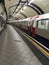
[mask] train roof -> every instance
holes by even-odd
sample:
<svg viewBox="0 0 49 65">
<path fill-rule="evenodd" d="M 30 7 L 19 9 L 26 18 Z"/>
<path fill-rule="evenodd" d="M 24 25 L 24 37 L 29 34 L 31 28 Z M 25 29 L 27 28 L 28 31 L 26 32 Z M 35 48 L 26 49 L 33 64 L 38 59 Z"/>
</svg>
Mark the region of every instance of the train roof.
<svg viewBox="0 0 49 65">
<path fill-rule="evenodd" d="M 33 17 L 29 17 L 24 19 L 17 20 L 17 22 L 28 21 L 36 20 L 45 19 L 49 19 L 49 13 L 45 13 L 47 14 L 37 15 Z"/>
<path fill-rule="evenodd" d="M 21 21 L 31 21 L 32 17 L 28 17 L 28 18 L 18 20 Z"/>
<path fill-rule="evenodd" d="M 37 20 L 44 19 L 49 19 L 49 13 L 44 14 L 35 16 L 36 21 Z"/>
</svg>

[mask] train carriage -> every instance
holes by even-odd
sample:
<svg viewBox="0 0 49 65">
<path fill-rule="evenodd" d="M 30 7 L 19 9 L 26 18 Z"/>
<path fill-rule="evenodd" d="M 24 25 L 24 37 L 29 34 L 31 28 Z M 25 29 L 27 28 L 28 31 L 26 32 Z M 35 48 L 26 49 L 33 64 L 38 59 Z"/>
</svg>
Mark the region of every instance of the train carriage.
<svg viewBox="0 0 49 65">
<path fill-rule="evenodd" d="M 32 36 L 35 35 L 36 39 L 42 43 L 49 48 L 49 13 L 41 15 L 39 15 L 34 21 L 32 28 L 33 28 L 32 31 L 33 32 L 32 35 Z M 34 29 L 35 30 L 33 30 L 33 29 Z M 33 35 L 33 33 L 34 33 L 34 34 Z"/>
<path fill-rule="evenodd" d="M 39 15 L 32 17 L 27 18 L 25 19 L 17 20 L 17 22 L 15 22 L 15 25 L 23 30 L 25 31 L 23 32 L 26 32 L 32 35 L 32 37 L 33 37 L 40 42 L 42 43 L 40 44 L 42 44 L 48 48 L 49 48 L 49 13 L 46 14 L 40 15 Z"/>
<path fill-rule="evenodd" d="M 28 17 L 30 18 L 23 19 L 22 22 L 22 28 L 28 32 L 30 35 L 31 29 L 30 30 L 31 25 L 32 21 L 31 23 L 32 17 Z"/>
</svg>

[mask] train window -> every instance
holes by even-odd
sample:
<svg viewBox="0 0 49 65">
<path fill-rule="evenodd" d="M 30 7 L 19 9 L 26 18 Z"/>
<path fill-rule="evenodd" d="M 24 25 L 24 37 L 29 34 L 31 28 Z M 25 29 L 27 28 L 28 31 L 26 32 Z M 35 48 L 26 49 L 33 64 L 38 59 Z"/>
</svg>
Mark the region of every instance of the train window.
<svg viewBox="0 0 49 65">
<path fill-rule="evenodd" d="M 26 21 L 24 21 L 24 25 L 27 25 L 29 23 Z"/>
<path fill-rule="evenodd" d="M 34 22 L 33 25 L 33 27 L 36 27 L 37 22 Z"/>
<path fill-rule="evenodd" d="M 48 29 L 49 20 L 46 20 L 46 25 L 45 29 Z"/>
<path fill-rule="evenodd" d="M 39 20 L 38 23 L 38 28 L 45 29 L 49 28 L 48 27 L 48 22 L 49 20 Z"/>
<path fill-rule="evenodd" d="M 30 21 L 28 21 L 28 26 L 31 26 L 32 22 Z"/>
</svg>

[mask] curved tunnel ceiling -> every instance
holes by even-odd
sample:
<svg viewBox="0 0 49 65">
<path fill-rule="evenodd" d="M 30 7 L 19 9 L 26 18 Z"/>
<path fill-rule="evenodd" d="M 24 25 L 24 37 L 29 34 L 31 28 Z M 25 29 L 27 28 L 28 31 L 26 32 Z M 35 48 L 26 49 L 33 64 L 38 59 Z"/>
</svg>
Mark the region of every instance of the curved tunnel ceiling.
<svg viewBox="0 0 49 65">
<path fill-rule="evenodd" d="M 19 18 L 18 14 L 19 15 L 21 16 L 21 14 L 24 18 L 32 16 L 38 15 L 46 13 L 49 13 L 49 0 L 31 0 L 28 5 L 27 5 L 22 8 L 21 9 L 16 15 L 15 13 L 15 17 L 18 17 Z"/>
<path fill-rule="evenodd" d="M 20 12 L 19 11 L 24 5 L 29 4 L 27 3 L 31 0 L 18 0 L 20 1 L 16 4 L 9 7 L 9 10 L 12 9 L 14 8 L 12 7 L 16 7 L 13 12 L 13 14 L 16 13 Z"/>
</svg>

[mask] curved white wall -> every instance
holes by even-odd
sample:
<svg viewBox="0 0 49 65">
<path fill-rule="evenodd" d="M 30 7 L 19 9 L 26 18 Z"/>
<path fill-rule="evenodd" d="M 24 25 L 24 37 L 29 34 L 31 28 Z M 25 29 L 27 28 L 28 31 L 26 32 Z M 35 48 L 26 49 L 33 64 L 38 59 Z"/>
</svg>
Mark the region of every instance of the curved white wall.
<svg viewBox="0 0 49 65">
<path fill-rule="evenodd" d="M 24 14 L 25 16 L 22 16 L 25 18 L 26 15 L 27 17 L 34 16 L 40 14 L 49 13 L 49 0 L 31 0 L 28 5 L 23 7 L 17 14 L 14 15 L 19 18 L 18 14 L 19 15 L 20 15 Z M 20 14 L 21 13 L 23 14 Z"/>
</svg>

